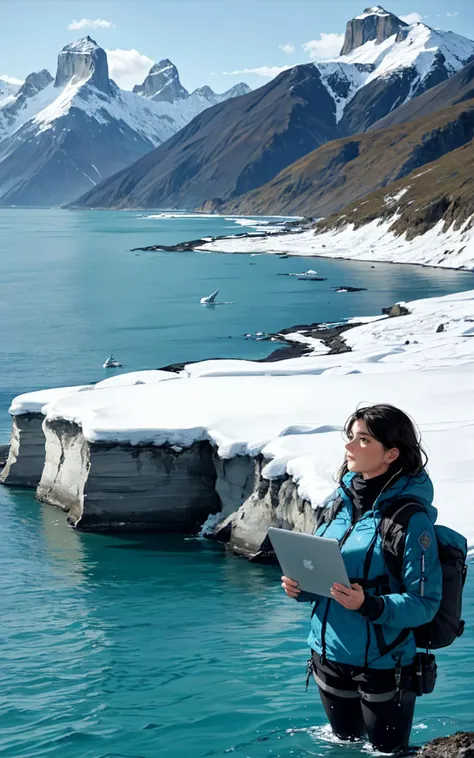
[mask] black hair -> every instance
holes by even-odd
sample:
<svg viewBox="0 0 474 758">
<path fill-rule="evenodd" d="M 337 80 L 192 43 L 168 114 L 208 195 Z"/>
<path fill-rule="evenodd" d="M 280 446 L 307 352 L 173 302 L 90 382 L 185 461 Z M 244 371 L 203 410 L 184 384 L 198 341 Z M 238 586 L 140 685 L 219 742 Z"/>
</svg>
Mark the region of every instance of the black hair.
<svg viewBox="0 0 474 758">
<path fill-rule="evenodd" d="M 383 445 L 386 450 L 397 448 L 400 456 L 389 466 L 389 470 L 397 471 L 401 470 L 401 474 L 416 476 L 424 470 L 428 461 L 428 457 L 421 444 L 421 436 L 416 426 L 410 417 L 403 411 L 386 403 L 359 408 L 349 417 L 345 424 L 344 431 L 345 436 L 349 437 L 354 423 L 359 420 L 364 422 L 370 435 Z M 338 479 L 340 482 L 348 470 L 346 459 L 338 473 Z"/>
</svg>

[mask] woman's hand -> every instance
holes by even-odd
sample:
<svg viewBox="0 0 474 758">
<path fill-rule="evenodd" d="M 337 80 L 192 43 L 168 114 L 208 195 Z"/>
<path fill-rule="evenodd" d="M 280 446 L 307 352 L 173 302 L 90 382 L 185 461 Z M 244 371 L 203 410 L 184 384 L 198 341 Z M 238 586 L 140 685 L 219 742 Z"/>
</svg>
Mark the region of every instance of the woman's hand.
<svg viewBox="0 0 474 758">
<path fill-rule="evenodd" d="M 281 577 L 282 582 L 281 586 L 282 586 L 286 594 L 290 597 L 294 599 L 299 595 L 301 591 L 299 587 L 298 583 L 285 576 Z"/>
<path fill-rule="evenodd" d="M 359 584 L 352 584 L 350 589 L 340 584 L 335 583 L 331 589 L 331 595 L 337 602 L 347 609 L 356 611 L 359 610 L 363 603 L 365 598 L 365 592 Z"/>
</svg>

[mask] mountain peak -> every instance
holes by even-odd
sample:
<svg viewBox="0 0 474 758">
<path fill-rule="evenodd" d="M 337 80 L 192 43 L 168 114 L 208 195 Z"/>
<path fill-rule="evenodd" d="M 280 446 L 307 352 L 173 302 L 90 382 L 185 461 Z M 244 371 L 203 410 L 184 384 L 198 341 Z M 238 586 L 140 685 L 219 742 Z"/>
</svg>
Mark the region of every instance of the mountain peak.
<svg viewBox="0 0 474 758">
<path fill-rule="evenodd" d="M 96 41 L 92 39 L 89 35 L 87 35 L 74 42 L 69 43 L 64 47 L 62 52 L 70 51 L 78 53 L 92 53 L 98 49 L 100 49 Z"/>
<path fill-rule="evenodd" d="M 343 47 L 341 51 L 341 55 L 347 55 L 357 48 L 369 41 L 375 41 L 375 44 L 380 44 L 393 35 L 398 33 L 409 25 L 392 13 L 387 11 L 381 6 L 373 6 L 367 8 L 359 15 L 350 20 L 347 24 Z"/>
<path fill-rule="evenodd" d="M 362 14 L 361 14 L 355 18 L 362 18 L 371 15 L 377 15 L 381 16 L 394 15 L 389 12 L 385 10 L 382 6 L 378 5 L 379 6 L 373 6 L 365 9 Z"/>
<path fill-rule="evenodd" d="M 58 64 L 54 87 L 61 87 L 72 81 L 86 81 L 102 91 L 110 94 L 110 84 L 106 52 L 88 35 L 78 40 L 70 43 L 63 48 L 58 57 Z"/>
<path fill-rule="evenodd" d="M 157 102 L 167 102 L 172 103 L 178 100 L 186 99 L 190 96 L 188 92 L 181 84 L 178 71 L 175 65 L 168 59 L 164 59 L 153 65 L 144 81 L 142 85 L 135 85 L 133 92 L 149 98 Z"/>
<path fill-rule="evenodd" d="M 201 87 L 200 87 L 193 91 L 192 95 L 197 95 L 209 100 L 216 97 L 215 93 L 214 92 L 209 85 L 205 85 Z"/>
<path fill-rule="evenodd" d="M 20 96 L 23 95 L 28 98 L 33 97 L 40 91 L 49 85 L 53 80 L 53 78 L 47 69 L 42 69 L 41 71 L 32 73 L 27 76 L 17 94 Z"/>
<path fill-rule="evenodd" d="M 244 95 L 250 93 L 252 90 L 250 86 L 243 82 L 240 82 L 233 86 L 223 94 L 226 98 L 231 97 L 236 97 Z"/>
</svg>

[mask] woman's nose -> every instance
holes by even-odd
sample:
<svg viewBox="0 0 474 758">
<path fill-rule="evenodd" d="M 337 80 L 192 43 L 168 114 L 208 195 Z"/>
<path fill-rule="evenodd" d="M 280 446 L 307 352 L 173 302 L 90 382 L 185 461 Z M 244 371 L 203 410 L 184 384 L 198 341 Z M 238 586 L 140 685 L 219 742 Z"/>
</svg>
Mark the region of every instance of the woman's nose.
<svg viewBox="0 0 474 758">
<path fill-rule="evenodd" d="M 346 444 L 345 442 L 345 449 L 349 452 L 352 446 L 352 441 L 349 440 Z"/>
</svg>

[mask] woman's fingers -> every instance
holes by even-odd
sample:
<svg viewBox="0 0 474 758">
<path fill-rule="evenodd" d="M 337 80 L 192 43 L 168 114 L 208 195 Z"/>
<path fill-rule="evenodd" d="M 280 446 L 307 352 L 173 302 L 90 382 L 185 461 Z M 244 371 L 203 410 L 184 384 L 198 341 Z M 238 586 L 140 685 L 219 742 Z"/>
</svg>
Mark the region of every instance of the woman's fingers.
<svg viewBox="0 0 474 758">
<path fill-rule="evenodd" d="M 356 584 L 349 588 L 339 584 L 334 584 L 331 590 L 332 597 L 340 604 L 344 607 L 350 610 L 358 610 L 362 605 L 364 601 L 364 592 L 361 586 Z"/>
<path fill-rule="evenodd" d="M 281 585 L 286 593 L 289 597 L 295 598 L 299 595 L 300 591 L 298 583 L 292 580 L 287 577 L 281 577 L 282 581 Z"/>
</svg>

